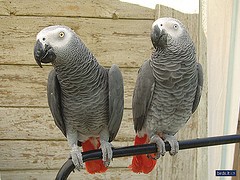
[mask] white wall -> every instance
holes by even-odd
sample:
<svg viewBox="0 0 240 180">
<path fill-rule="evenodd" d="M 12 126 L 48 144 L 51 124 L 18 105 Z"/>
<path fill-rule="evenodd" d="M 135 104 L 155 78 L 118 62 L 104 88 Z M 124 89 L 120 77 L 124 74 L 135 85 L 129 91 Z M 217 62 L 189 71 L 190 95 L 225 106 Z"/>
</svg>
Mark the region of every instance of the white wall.
<svg viewBox="0 0 240 180">
<path fill-rule="evenodd" d="M 221 1 L 217 0 L 208 0 L 208 24 L 207 28 L 208 54 L 208 73 L 209 77 L 208 82 L 208 108 L 209 121 L 208 128 L 209 136 L 223 135 L 228 134 L 235 134 L 236 132 L 240 94 L 240 49 L 240 4 L 238 0 L 234 1 L 224 0 Z M 209 156 L 208 160 L 209 162 L 209 179 L 215 179 L 215 169 L 232 169 L 234 152 L 234 145 L 226 145 L 222 146 L 210 147 L 208 152 Z"/>
</svg>

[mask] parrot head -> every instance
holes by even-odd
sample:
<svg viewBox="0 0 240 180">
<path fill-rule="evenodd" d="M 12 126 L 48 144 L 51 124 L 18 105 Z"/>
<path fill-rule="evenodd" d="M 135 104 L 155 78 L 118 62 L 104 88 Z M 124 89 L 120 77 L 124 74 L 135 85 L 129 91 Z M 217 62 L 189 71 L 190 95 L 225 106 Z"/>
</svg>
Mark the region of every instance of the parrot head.
<svg viewBox="0 0 240 180">
<path fill-rule="evenodd" d="M 179 20 L 172 18 L 159 18 L 153 23 L 152 27 L 151 36 L 151 40 L 153 45 L 155 49 L 159 48 L 164 49 L 169 43 L 176 42 L 179 44 L 181 44 L 181 39 L 187 39 L 183 37 L 189 36 L 188 35 L 184 26 Z"/>
<path fill-rule="evenodd" d="M 74 32 L 69 28 L 65 26 L 61 26 L 57 25 L 58 26 L 50 26 L 45 28 L 39 32 L 36 39 L 36 43 L 34 47 L 34 57 L 37 63 L 40 67 L 42 67 L 41 63 L 54 63 L 56 59 L 56 58 L 61 59 L 61 56 L 66 56 L 67 51 L 63 51 L 72 41 L 72 37 L 74 36 Z M 60 53 L 63 52 L 65 53 Z"/>
</svg>

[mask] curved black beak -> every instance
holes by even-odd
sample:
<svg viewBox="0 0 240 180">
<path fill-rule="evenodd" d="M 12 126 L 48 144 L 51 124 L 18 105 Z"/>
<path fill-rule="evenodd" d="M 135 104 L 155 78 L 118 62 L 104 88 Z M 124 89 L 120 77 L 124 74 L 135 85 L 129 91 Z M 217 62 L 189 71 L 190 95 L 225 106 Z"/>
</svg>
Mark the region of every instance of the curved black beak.
<svg viewBox="0 0 240 180">
<path fill-rule="evenodd" d="M 42 63 L 49 63 L 53 61 L 54 59 L 55 61 L 56 56 L 52 47 L 46 44 L 44 47 L 43 45 L 38 39 L 37 41 L 34 48 L 34 57 L 38 65 L 42 68 L 41 62 Z"/>
<path fill-rule="evenodd" d="M 152 30 L 151 35 L 151 40 L 154 47 L 156 49 L 160 47 L 160 48 L 164 48 L 167 44 L 167 37 L 168 35 L 164 29 L 161 29 L 157 26 L 159 25 L 155 25 Z"/>
</svg>

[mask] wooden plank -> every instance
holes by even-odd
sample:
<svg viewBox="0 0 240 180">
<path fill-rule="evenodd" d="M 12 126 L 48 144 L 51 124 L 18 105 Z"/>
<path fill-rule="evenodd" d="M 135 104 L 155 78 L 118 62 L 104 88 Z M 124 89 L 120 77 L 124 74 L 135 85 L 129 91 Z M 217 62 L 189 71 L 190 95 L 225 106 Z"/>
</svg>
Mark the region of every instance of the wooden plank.
<svg viewBox="0 0 240 180">
<path fill-rule="evenodd" d="M 4 108 L 0 108 L 0 118 L 1 116 L 0 122 L 1 126 L 0 127 L 0 139 L 3 140 L 52 140 L 54 141 L 65 140 L 65 138 L 60 131 L 55 125 L 50 112 L 49 108 L 13 108 L 8 107 Z M 133 141 L 134 135 L 135 137 L 135 132 L 133 127 L 132 116 L 132 111 L 129 109 L 125 109 L 124 111 L 122 123 L 119 131 L 117 136 L 115 140 L 118 141 Z M 192 133 L 184 133 L 189 131 L 189 130 L 193 131 L 197 131 L 197 126 L 195 125 L 198 120 L 195 113 L 194 116 L 188 122 L 186 126 L 182 129 L 180 131 L 177 135 L 178 139 L 181 140 L 194 138 L 197 136 Z"/>
<path fill-rule="evenodd" d="M 49 108 L 12 108 L 6 107 L 8 108 L 0 108 L 0 139 L 3 140 L 61 140 L 65 140 L 65 138 L 61 132 L 56 126 L 54 122 L 51 114 Z M 132 111 L 128 109 L 125 109 L 121 126 L 117 136 L 115 139 L 117 141 L 133 141 L 134 136 L 135 134 L 132 121 Z"/>
<path fill-rule="evenodd" d="M 0 75 L 1 79 L 0 90 L 0 107 L 13 106 L 26 106 L 47 107 L 47 99 L 46 90 L 47 80 L 48 74 L 53 67 L 47 66 L 43 67 L 45 68 L 40 68 L 37 66 L 10 65 L 9 65 L 0 65 Z M 125 108 L 131 108 L 131 102 L 132 94 L 137 74 L 138 69 L 134 68 L 121 68 L 124 80 L 125 100 Z"/>
<path fill-rule="evenodd" d="M 1 153 L 0 159 L 1 161 L 0 167 L 0 171 L 6 173 L 6 174 L 12 171 L 19 171 L 24 172 L 28 170 L 29 174 L 35 171 L 44 170 L 47 174 L 48 170 L 58 170 L 63 164 L 66 161 L 70 151 L 67 142 L 60 141 L 56 142 L 48 141 L 26 141 L 28 142 L 20 141 L 0 141 Z M 188 179 L 194 179 L 196 173 L 196 169 L 194 164 L 196 161 L 196 150 L 193 149 L 189 150 L 184 150 L 179 152 L 176 156 L 172 157 L 168 153 L 163 157 L 159 158 L 157 165 L 154 169 L 149 175 L 157 174 L 160 179 L 170 179 L 165 177 L 171 177 L 171 179 L 177 179 L 183 176 L 182 173 Z M 109 172 L 116 169 L 118 171 L 122 169 L 128 171 L 129 175 L 137 175 L 129 172 L 128 167 L 131 163 L 132 157 L 125 157 L 123 158 L 117 158 L 112 161 L 110 165 Z M 120 142 L 115 143 L 114 144 L 120 146 L 128 146 L 133 143 Z M 80 173 L 86 174 L 84 169 Z M 142 173 L 141 176 L 146 177 Z"/>
<path fill-rule="evenodd" d="M 67 141 L 0 141 L 0 147 L 1 151 L 0 160 L 0 170 L 4 171 L 9 170 L 35 170 L 40 169 L 44 170 L 55 169 L 59 169 L 68 158 L 69 157 L 70 149 L 68 145 Z M 131 157 L 123 157 L 115 159 L 111 162 L 111 168 L 126 168 L 130 165 L 131 161 Z M 120 147 L 129 146 L 133 144 L 133 142 L 116 142 L 116 141 L 112 143 L 114 147 Z"/>
<path fill-rule="evenodd" d="M 86 0 L 67 0 L 63 3 L 62 1 L 54 0 L 49 1 L 45 0 L 40 1 L 36 2 L 29 0 L 22 1 L 14 0 L 5 0 L 5 2 L 9 2 L 7 7 L 11 13 L 15 15 L 28 16 L 65 16 L 86 17 L 107 18 L 111 18 L 116 19 L 120 18 L 143 19 L 154 19 L 154 10 L 152 9 L 141 6 L 128 3 L 122 2 L 118 0 L 113 0 L 110 2 L 107 0 L 90 1 Z"/>
<path fill-rule="evenodd" d="M 171 156 L 167 153 L 164 157 L 160 157 L 160 159 L 158 160 L 156 169 L 157 173 L 157 179 L 159 180 L 163 180 L 168 179 L 166 180 L 184 179 L 189 180 L 196 179 L 196 177 L 195 175 L 197 170 L 195 166 L 196 160 L 196 149 L 192 149 L 190 150 L 186 150 L 180 151 L 177 155 L 173 156 Z"/>
<path fill-rule="evenodd" d="M 80 37 L 102 65 L 107 66 L 111 66 L 112 64 L 116 64 L 122 67 L 140 67 L 144 60 L 148 59 L 151 52 L 152 45 L 150 39 L 150 28 L 153 21 L 151 20 L 118 20 L 104 19 L 82 18 L 52 17 L 30 17 L 0 16 L 0 36 L 1 40 L 0 49 L 1 49 L 0 54 L 1 64 L 36 64 L 33 55 L 33 50 L 37 33 L 42 29 L 47 26 L 60 24 L 70 26 Z"/>
<path fill-rule="evenodd" d="M 10 15 L 10 13 L 8 9 L 10 2 L 9 1 L 1 0 L 0 1 L 0 16 L 3 16 Z"/>
<path fill-rule="evenodd" d="M 39 140 L 32 140 L 29 136 L 27 141 L 23 140 L 0 140 L 0 147 L 1 151 L 0 162 L 0 170 L 11 170 L 44 169 L 58 169 L 66 160 L 69 154 L 70 149 L 66 140 L 56 140 L 52 139 L 51 141 Z M 182 171 L 186 172 L 190 169 L 191 173 L 195 173 L 194 165 L 193 165 L 196 160 L 196 153 L 194 156 L 195 150 L 190 150 L 186 151 L 180 151 L 176 157 L 172 157 L 165 159 L 168 155 L 160 158 L 160 162 L 156 168 L 157 171 L 161 171 L 161 176 L 166 178 L 169 174 L 162 168 L 171 167 L 175 167 L 175 169 L 180 176 Z M 16 130 L 15 134 L 21 136 L 28 133 L 31 135 L 31 133 L 35 134 L 39 133 L 38 137 L 46 137 L 44 133 L 48 134 L 53 133 L 58 133 L 60 132 L 54 132 L 55 127 L 52 123 L 46 123 L 46 127 L 39 123 L 40 119 L 35 119 L 36 125 L 34 123 L 30 123 L 29 127 L 24 126 L 20 128 L 18 124 L 14 126 L 10 125 L 7 127 L 10 129 Z M 185 127 L 179 131 L 178 136 L 179 140 L 195 138 L 195 133 L 190 132 L 196 132 L 197 126 L 194 126 L 197 119 L 193 117 L 193 119 L 189 121 Z M 133 132 L 129 133 L 125 129 L 123 125 L 121 131 L 120 129 L 119 135 L 125 133 L 125 137 L 128 137 L 129 141 L 117 137 L 118 141 L 114 141 L 113 144 L 114 147 L 121 147 L 133 145 L 133 140 L 130 139 L 134 137 Z M 120 168 L 118 167 L 125 168 L 131 163 L 131 157 L 125 157 L 116 159 L 111 163 L 111 167 Z M 20 119 L 24 122 L 18 122 L 20 123 L 27 124 L 27 122 L 22 119 L 25 117 L 20 114 Z M 131 122 L 124 122 L 125 126 L 133 127 Z M 30 130 L 31 124 L 33 129 L 34 127 L 36 132 L 32 132 L 35 130 Z M 182 168 L 176 169 L 179 165 Z M 170 169 L 168 173 L 172 173 Z M 27 131 L 23 133 L 22 130 Z M 161 161 L 162 158 L 164 162 Z M 51 124 L 51 126 L 47 125 Z M 188 175 L 189 177 L 192 175 Z"/>
<path fill-rule="evenodd" d="M 66 160 L 69 154 L 70 149 L 68 145 L 67 141 L 51 140 L 52 141 L 36 140 L 29 140 L 28 141 L 20 140 L 1 140 L 0 143 L 1 154 L 0 159 L 0 170 L 21 170 L 54 169 L 59 169 Z M 194 157 L 196 157 L 195 150 L 189 150 L 185 151 L 180 151 L 176 157 L 168 157 L 168 155 L 161 157 L 159 162 L 157 166 L 154 171 L 158 172 L 162 178 L 169 176 L 168 173 L 172 173 L 173 170 L 179 175 L 183 172 L 188 172 L 189 170 L 194 173 L 195 170 L 193 165 L 195 161 Z M 194 134 L 188 133 L 188 136 L 186 138 L 185 132 L 194 132 L 197 127 L 193 125 L 196 124 L 196 118 L 194 118 L 188 122 L 186 126 L 178 133 L 178 140 L 194 138 Z M 131 162 L 131 157 L 125 157 L 116 159 L 111 163 L 111 167 L 116 168 L 126 168 Z M 114 147 L 120 147 L 133 145 L 133 140 L 128 141 L 127 140 L 123 141 L 114 141 L 113 144 Z M 35 126 L 34 124 L 33 128 L 35 128 L 36 132 L 40 133 L 39 136 L 43 135 L 47 131 L 40 126 Z M 128 134 L 125 130 L 121 132 L 126 134 L 126 136 L 130 136 L 133 138 L 134 135 Z M 162 169 L 166 167 L 174 167 L 173 169 L 169 168 L 167 174 L 164 169 Z M 19 136 L 23 135 L 21 130 L 16 130 L 19 135 Z M 29 133 L 31 133 L 28 128 L 24 129 Z M 7 127 L 15 129 L 15 127 L 11 126 Z M 192 173 L 189 173 L 188 177 L 191 177 Z M 129 126 L 130 126 L 130 122 L 126 122 Z M 36 121 L 40 121 L 37 118 Z M 178 170 L 177 167 L 181 167 Z M 46 130 L 48 127 L 46 125 Z"/>
<path fill-rule="evenodd" d="M 69 180 L 90 179 L 94 180 L 105 179 L 114 180 L 129 179 L 154 180 L 156 179 L 156 171 L 154 171 L 149 174 L 138 174 L 130 172 L 130 170 L 126 168 L 110 168 L 106 173 L 96 174 L 89 174 L 83 170 L 79 172 L 77 170 L 75 173 L 71 173 L 68 179 Z M 16 180 L 14 179 L 21 180 L 25 180 L 29 179 L 36 180 L 44 180 L 55 179 L 56 175 L 58 171 L 56 170 L 34 170 L 32 171 L 29 170 L 25 171 L 5 171 L 1 172 L 1 174 L 2 180 Z"/>
<path fill-rule="evenodd" d="M 202 65 L 203 71 L 203 80 L 204 78 L 203 89 L 201 99 L 201 101 L 197 110 L 198 121 L 197 122 L 198 130 L 197 128 L 198 136 L 199 137 L 207 137 L 208 135 L 208 82 L 207 51 L 207 37 L 206 39 L 207 33 L 207 0 L 200 0 L 200 11 L 199 9 L 200 15 L 199 13 L 198 41 L 197 47 L 198 51 L 198 62 Z M 205 179 L 207 179 L 210 171 L 208 167 L 208 149 L 206 148 L 200 148 L 198 149 L 197 150 L 197 164 L 196 162 L 197 170 L 196 175 L 198 180 Z"/>
<path fill-rule="evenodd" d="M 36 169 L 55 169 L 59 168 L 63 164 L 65 159 L 69 156 L 69 148 L 66 141 L 55 141 L 57 142 L 49 141 L 0 141 L 1 156 L 0 157 L 0 170 L 13 170 Z"/>
<path fill-rule="evenodd" d="M 0 68 L 1 79 L 0 90 L 0 102 L 1 106 L 47 106 L 46 84 L 47 80 L 47 75 L 51 68 L 52 67 L 46 67 L 48 68 L 41 69 L 36 66 L 8 66 L 2 65 Z"/>
</svg>

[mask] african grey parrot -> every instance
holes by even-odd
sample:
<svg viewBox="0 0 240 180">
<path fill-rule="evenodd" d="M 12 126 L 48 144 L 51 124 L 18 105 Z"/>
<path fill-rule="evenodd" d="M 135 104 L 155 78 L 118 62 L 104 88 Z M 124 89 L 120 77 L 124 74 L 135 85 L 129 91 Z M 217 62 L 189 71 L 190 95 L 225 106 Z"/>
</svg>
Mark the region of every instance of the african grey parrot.
<svg viewBox="0 0 240 180">
<path fill-rule="evenodd" d="M 124 99 L 123 101 L 123 80 L 122 75 L 119 69 L 115 64 L 110 69 L 106 69 L 99 64 L 94 56 L 75 33 L 75 32 L 68 27 L 64 26 L 51 26 L 45 28 L 38 33 L 36 40 L 36 44 L 34 48 L 34 56 L 38 65 L 42 67 L 41 63 L 52 63 L 54 69 L 49 73 L 47 89 L 48 101 L 49 106 L 55 122 L 58 127 L 66 137 L 71 148 L 71 155 L 73 163 L 78 171 L 83 165 L 82 155 L 77 142 L 81 143 L 83 151 L 86 151 L 101 148 L 103 155 L 103 160 L 90 161 L 85 163 L 88 173 L 98 173 L 106 171 L 112 157 L 112 146 L 110 143 L 116 136 L 122 120 Z"/>
<path fill-rule="evenodd" d="M 136 132 L 135 145 L 140 144 L 153 143 L 157 143 L 158 152 L 154 155 L 144 155 L 134 156 L 130 167 L 133 172 L 141 173 L 139 172 L 147 173 L 151 172 L 155 165 L 158 158 L 166 153 L 164 142 L 169 142 L 171 149 L 170 154 L 174 155 L 178 152 L 179 148 L 178 142 L 174 136 L 187 122 L 196 109 L 200 100 L 203 83 L 203 74 L 201 64 L 196 62 L 195 47 L 185 27 L 179 20 L 172 18 L 159 18 L 153 23 L 152 27 L 151 38 L 154 49 L 150 59 L 144 62 L 139 71 L 133 95 L 133 100 L 132 104 L 133 114 L 134 128 Z"/>
</svg>

